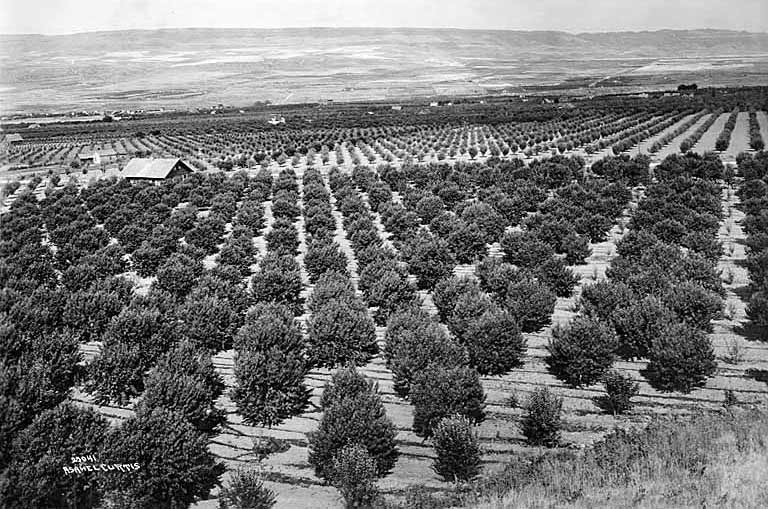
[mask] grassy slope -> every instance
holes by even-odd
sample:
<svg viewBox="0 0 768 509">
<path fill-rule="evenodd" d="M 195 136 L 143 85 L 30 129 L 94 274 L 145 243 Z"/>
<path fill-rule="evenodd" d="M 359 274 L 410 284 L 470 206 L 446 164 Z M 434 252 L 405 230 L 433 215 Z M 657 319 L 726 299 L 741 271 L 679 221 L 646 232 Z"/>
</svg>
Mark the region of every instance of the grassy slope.
<svg viewBox="0 0 768 509">
<path fill-rule="evenodd" d="M 512 467 L 482 488 L 480 500 L 467 505 L 476 509 L 531 507 L 627 507 L 660 508 L 701 507 L 768 507 L 768 413 L 763 409 L 739 409 L 733 412 L 702 414 L 693 419 L 682 421 L 658 420 L 645 431 L 610 436 L 596 449 L 589 449 L 581 456 L 553 458 L 536 466 L 522 465 Z M 491 495 L 501 485 L 500 495 Z M 640 453 L 632 456 L 632 450 Z"/>
</svg>

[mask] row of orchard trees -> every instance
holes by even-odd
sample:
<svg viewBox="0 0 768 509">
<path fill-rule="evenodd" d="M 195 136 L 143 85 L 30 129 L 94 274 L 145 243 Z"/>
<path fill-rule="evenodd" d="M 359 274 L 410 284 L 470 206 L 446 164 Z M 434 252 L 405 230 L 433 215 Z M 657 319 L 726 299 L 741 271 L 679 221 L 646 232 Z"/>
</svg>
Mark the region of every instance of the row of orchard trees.
<svg viewBox="0 0 768 509">
<path fill-rule="evenodd" d="M 724 168 L 717 156 L 712 154 L 701 156 L 690 153 L 686 156 L 670 155 L 655 171 L 658 182 L 650 185 L 635 211 L 629 226 L 629 232 L 617 245 L 617 255 L 607 272 L 608 279 L 583 288 L 580 313 L 571 323 L 554 331 L 546 359 L 550 372 L 568 385 L 576 387 L 587 386 L 605 379 L 615 359 L 648 359 L 648 366 L 641 372 L 652 387 L 662 392 L 677 391 L 687 393 L 703 384 L 716 370 L 714 351 L 707 334 L 711 329 L 711 321 L 720 317 L 725 293 L 716 267 L 722 248 L 716 237 L 722 213 L 720 199 L 721 189 L 718 180 L 724 177 Z"/>
<path fill-rule="evenodd" d="M 745 214 L 743 222 L 743 228 L 747 235 L 747 254 L 746 265 L 749 271 L 750 283 L 749 288 L 751 294 L 747 308 L 747 316 L 758 329 L 760 337 L 766 338 L 768 327 L 768 154 L 761 151 L 752 156 L 745 154 L 738 158 L 738 171 L 744 180 L 737 192 L 741 202 L 741 207 Z"/>
<path fill-rule="evenodd" d="M 131 507 L 185 506 L 204 496 L 218 483 L 223 468 L 207 450 L 208 439 L 224 417 L 213 403 L 224 388 L 210 361 L 210 352 L 224 348 L 248 301 L 238 268 L 229 265 L 205 272 L 200 261 L 210 249 L 206 230 L 217 232 L 216 226 L 233 220 L 232 200 L 218 197 L 230 191 L 241 198 L 259 186 L 243 176 L 231 179 L 200 177 L 156 187 L 106 180 L 79 191 L 73 185 L 51 193 L 39 203 L 30 193 L 21 196 L 2 220 L 2 403 L 5 423 L 2 429 L 2 500 L 11 507 L 90 507 L 129 503 Z M 82 387 L 102 403 L 132 404 L 134 414 L 115 427 L 97 413 L 67 401 L 74 386 Z M 107 472 L 82 471 L 67 475 L 62 468 L 74 466 L 70 457 L 91 455 L 107 467 Z M 146 295 L 135 295 L 132 282 L 123 276 L 128 268 L 157 275 Z M 174 207 L 196 194 L 211 207 L 213 219 L 207 220 L 192 209 Z M 94 362 L 83 366 L 78 344 L 88 341 L 101 341 L 103 349 Z M 117 471 L 113 464 L 138 464 L 133 472 Z"/>
</svg>

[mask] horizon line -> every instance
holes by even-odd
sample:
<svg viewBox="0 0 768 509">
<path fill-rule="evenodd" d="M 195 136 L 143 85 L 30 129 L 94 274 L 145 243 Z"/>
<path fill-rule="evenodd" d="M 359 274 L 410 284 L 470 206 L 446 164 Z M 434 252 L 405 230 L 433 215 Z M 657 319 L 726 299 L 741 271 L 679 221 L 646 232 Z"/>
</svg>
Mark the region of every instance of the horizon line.
<svg viewBox="0 0 768 509">
<path fill-rule="evenodd" d="M 121 28 L 50 33 L 37 33 L 33 32 L 15 33 L 0 32 L 0 37 L 11 36 L 29 36 L 50 37 L 127 32 L 146 32 L 196 30 L 258 30 L 269 31 L 292 30 L 312 30 L 316 29 L 331 30 L 430 30 L 501 32 L 544 33 L 561 33 L 571 35 L 624 34 L 671 32 L 717 31 L 760 35 L 768 35 L 768 31 L 753 31 L 742 29 L 706 27 L 688 28 L 660 28 L 636 30 L 628 30 L 622 29 L 595 31 L 571 31 L 559 29 L 536 29 L 443 27 L 381 26 L 296 26 L 274 27 L 225 27 L 203 26 L 180 26 L 178 27 Z"/>
</svg>

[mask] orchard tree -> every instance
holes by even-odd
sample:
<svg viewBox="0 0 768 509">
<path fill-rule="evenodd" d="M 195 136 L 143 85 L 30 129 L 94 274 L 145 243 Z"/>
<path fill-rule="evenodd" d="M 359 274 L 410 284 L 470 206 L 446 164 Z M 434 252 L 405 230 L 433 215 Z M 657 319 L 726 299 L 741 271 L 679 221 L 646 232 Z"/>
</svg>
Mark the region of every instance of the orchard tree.
<svg viewBox="0 0 768 509">
<path fill-rule="evenodd" d="M 416 305 L 420 302 L 414 285 L 404 276 L 396 271 L 392 270 L 384 273 L 378 280 L 377 279 L 366 293 L 367 300 L 369 306 L 377 308 L 374 314 L 374 320 L 379 325 L 384 325 L 389 317 L 398 310 Z"/>
<path fill-rule="evenodd" d="M 563 399 L 552 393 L 547 387 L 539 387 L 531 394 L 525 405 L 525 413 L 521 425 L 521 430 L 529 445 L 555 447 L 560 443 L 561 417 Z"/>
<path fill-rule="evenodd" d="M 450 252 L 447 242 L 433 236 L 429 235 L 416 237 L 409 248 L 409 255 L 408 259 L 409 271 L 417 277 L 417 288 L 431 290 L 439 280 L 450 275 L 456 263 Z"/>
<path fill-rule="evenodd" d="M 662 392 L 674 392 L 689 393 L 696 388 L 704 385 L 707 379 L 715 373 L 717 366 L 713 346 L 705 333 L 686 324 L 676 324 L 670 327 L 653 342 L 653 347 L 649 355 L 650 361 L 645 369 L 640 372 L 653 388 Z"/>
<path fill-rule="evenodd" d="M 513 282 L 508 285 L 506 292 L 506 298 L 503 306 L 509 311 L 524 333 L 530 333 L 539 331 L 551 323 L 551 317 L 555 307 L 556 296 L 547 286 L 532 280 L 525 280 L 518 282 Z"/>
<path fill-rule="evenodd" d="M 205 295 L 200 292 L 193 292 L 176 311 L 176 316 L 181 322 L 182 334 L 200 346 L 212 352 L 216 352 L 231 348 L 233 336 L 238 319 L 237 313 L 229 301 L 210 294 Z"/>
<path fill-rule="evenodd" d="M 468 264 L 485 254 L 487 249 L 485 237 L 479 226 L 475 223 L 468 223 L 461 221 L 453 231 L 447 236 L 447 241 L 454 256 L 459 263 Z"/>
<path fill-rule="evenodd" d="M 336 300 L 331 300 L 313 312 L 307 323 L 308 337 L 308 353 L 313 365 L 320 367 L 327 367 L 331 368 L 349 363 L 357 365 L 365 365 L 378 351 L 375 334 L 375 327 L 373 322 L 362 305 Z"/>
<path fill-rule="evenodd" d="M 676 315 L 655 296 L 647 296 L 626 307 L 616 308 L 611 317 L 611 321 L 617 333 L 619 344 L 617 354 L 626 360 L 649 358 L 654 340 L 663 334 L 671 326 L 678 321 Z"/>
<path fill-rule="evenodd" d="M 559 379 L 572 387 L 581 387 L 590 385 L 601 379 L 613 363 L 618 344 L 618 340 L 614 331 L 608 324 L 581 317 L 577 317 L 567 325 L 563 327 L 554 327 L 552 334 L 552 338 L 547 346 L 548 356 L 545 360 L 549 371 Z"/>
<path fill-rule="evenodd" d="M 321 401 L 323 415 L 317 430 L 308 434 L 309 444 L 308 460 L 319 477 L 329 480 L 333 474 L 333 459 L 341 449 L 350 444 L 358 444 L 364 447 L 375 463 L 376 476 L 384 476 L 395 466 L 399 453 L 395 445 L 396 430 L 394 424 L 387 416 L 376 384 L 356 371 L 355 367 L 348 367 L 336 372 L 326 386 Z"/>
<path fill-rule="evenodd" d="M 537 266 L 542 262 L 551 258 L 554 254 L 553 248 L 548 244 L 538 239 L 535 235 L 530 232 L 508 232 L 503 235 L 500 243 L 501 247 L 504 252 L 506 261 L 516 266 L 521 267 L 532 268 Z"/>
<path fill-rule="evenodd" d="M 474 367 L 482 375 L 503 375 L 512 369 L 523 366 L 523 358 L 526 348 L 526 342 L 513 316 L 509 312 L 502 309 L 494 308 L 484 313 L 475 321 L 470 323 L 468 333 L 461 340 L 468 352 L 470 366 Z"/>
<path fill-rule="evenodd" d="M 556 296 L 566 298 L 571 296 L 575 287 L 579 281 L 579 277 L 575 275 L 571 269 L 567 267 L 561 259 L 554 257 L 543 261 L 533 269 L 533 273 L 539 282 L 545 284 L 554 292 Z"/>
<path fill-rule="evenodd" d="M 311 390 L 307 388 L 304 382 L 310 367 L 300 352 L 282 349 L 276 346 L 263 350 L 246 349 L 238 352 L 235 361 L 235 373 L 236 385 L 232 392 L 232 398 L 246 422 L 252 425 L 260 425 L 271 427 L 280 424 L 286 419 L 299 414 L 304 411 L 309 402 Z"/>
<path fill-rule="evenodd" d="M 437 365 L 433 365 L 417 374 L 409 396 L 414 407 L 413 431 L 418 435 L 424 437 L 432 437 L 436 425 L 445 417 L 457 414 L 463 415 L 473 423 L 481 423 L 485 418 L 485 396 L 477 370 L 465 367 L 445 368 Z"/>
<path fill-rule="evenodd" d="M 0 497 L 6 507 L 99 507 L 103 495 L 101 484 L 90 475 L 66 474 L 64 468 L 76 466 L 71 463 L 71 457 L 93 454 L 103 462 L 110 449 L 102 448 L 110 433 L 108 421 L 92 409 L 80 407 L 70 403 L 63 403 L 56 407 L 45 411 L 36 416 L 32 423 L 17 436 L 10 451 L 11 462 L 4 474 L 4 482 L 0 483 Z"/>
<path fill-rule="evenodd" d="M 438 315 L 441 321 L 447 321 L 451 316 L 459 298 L 466 293 L 475 292 L 479 293 L 481 290 L 479 283 L 475 278 L 466 276 L 451 276 L 442 279 L 436 284 L 432 294 L 433 301 L 438 311 Z"/>
<path fill-rule="evenodd" d="M 287 352 L 303 353 L 305 349 L 304 340 L 300 327 L 294 317 L 292 310 L 286 305 L 274 303 L 259 303 L 249 310 L 244 324 L 238 331 L 234 340 L 234 348 L 239 351 L 268 351 L 275 346 Z"/>
<path fill-rule="evenodd" d="M 334 455 L 329 475 L 329 483 L 338 489 L 344 499 L 346 509 L 355 509 L 363 507 L 373 507 L 380 495 L 376 484 L 377 474 L 375 461 L 364 446 L 355 443 L 344 446 Z"/>
<path fill-rule="evenodd" d="M 159 267 L 157 271 L 157 279 L 154 284 L 158 289 L 166 291 L 179 299 L 183 298 L 193 287 L 203 272 L 203 267 L 202 263 L 186 255 L 178 253 L 175 253 Z"/>
<path fill-rule="evenodd" d="M 323 274 L 327 272 L 334 272 L 346 274 L 348 261 L 346 256 L 340 249 L 339 245 L 335 242 L 326 242 L 314 241 L 309 244 L 304 260 L 304 264 L 311 282 L 316 283 L 318 278 Z"/>
<path fill-rule="evenodd" d="M 436 455 L 432 468 L 439 475 L 447 482 L 470 481 L 479 474 L 481 467 L 481 453 L 477 433 L 473 430 L 472 422 L 461 414 L 442 418 L 435 428 L 432 439 Z"/>
<path fill-rule="evenodd" d="M 273 302 L 288 305 L 296 315 L 301 313 L 301 302 L 300 293 L 303 288 L 299 266 L 293 257 L 269 252 L 261 261 L 258 272 L 252 277 L 252 294 L 255 302 Z"/>
<path fill-rule="evenodd" d="M 224 413 L 214 405 L 217 395 L 213 393 L 202 377 L 174 372 L 163 368 L 155 368 L 150 373 L 145 382 L 145 390 L 136 411 L 147 413 L 156 408 L 162 408 L 176 412 L 183 417 L 198 430 L 205 433 L 213 434 L 225 419 Z"/>
<path fill-rule="evenodd" d="M 445 367 L 458 367 L 467 365 L 467 354 L 465 349 L 448 335 L 441 325 L 421 316 L 417 310 L 404 310 L 390 318 L 385 337 L 386 342 L 385 353 L 388 368 L 392 371 L 394 380 L 394 390 L 400 397 L 408 397 L 414 379 L 418 374 L 433 364 Z"/>
<path fill-rule="evenodd" d="M 223 464 L 217 462 L 208 450 L 208 437 L 195 429 L 181 414 L 162 408 L 155 408 L 148 412 L 142 412 L 126 420 L 107 440 L 104 450 L 104 463 L 127 464 L 138 464 L 140 468 L 129 475 L 110 476 L 107 483 L 108 499 L 131 501 L 131 506 L 141 509 L 179 506 L 184 507 L 209 496 L 211 489 L 218 484 L 225 469 Z"/>
</svg>

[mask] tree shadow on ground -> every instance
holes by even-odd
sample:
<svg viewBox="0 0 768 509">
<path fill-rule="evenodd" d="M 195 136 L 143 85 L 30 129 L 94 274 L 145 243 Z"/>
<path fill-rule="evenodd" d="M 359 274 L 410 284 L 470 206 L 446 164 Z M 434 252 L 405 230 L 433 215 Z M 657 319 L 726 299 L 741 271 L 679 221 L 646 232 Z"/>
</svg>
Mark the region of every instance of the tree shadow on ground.
<svg viewBox="0 0 768 509">
<path fill-rule="evenodd" d="M 760 369 L 748 369 L 745 373 L 745 377 L 754 379 L 754 380 L 768 384 L 768 370 Z"/>
<path fill-rule="evenodd" d="M 737 334 L 743 337 L 748 341 L 764 342 L 768 342 L 768 327 L 756 325 L 750 322 L 748 322 L 737 326 L 732 330 Z"/>
</svg>

